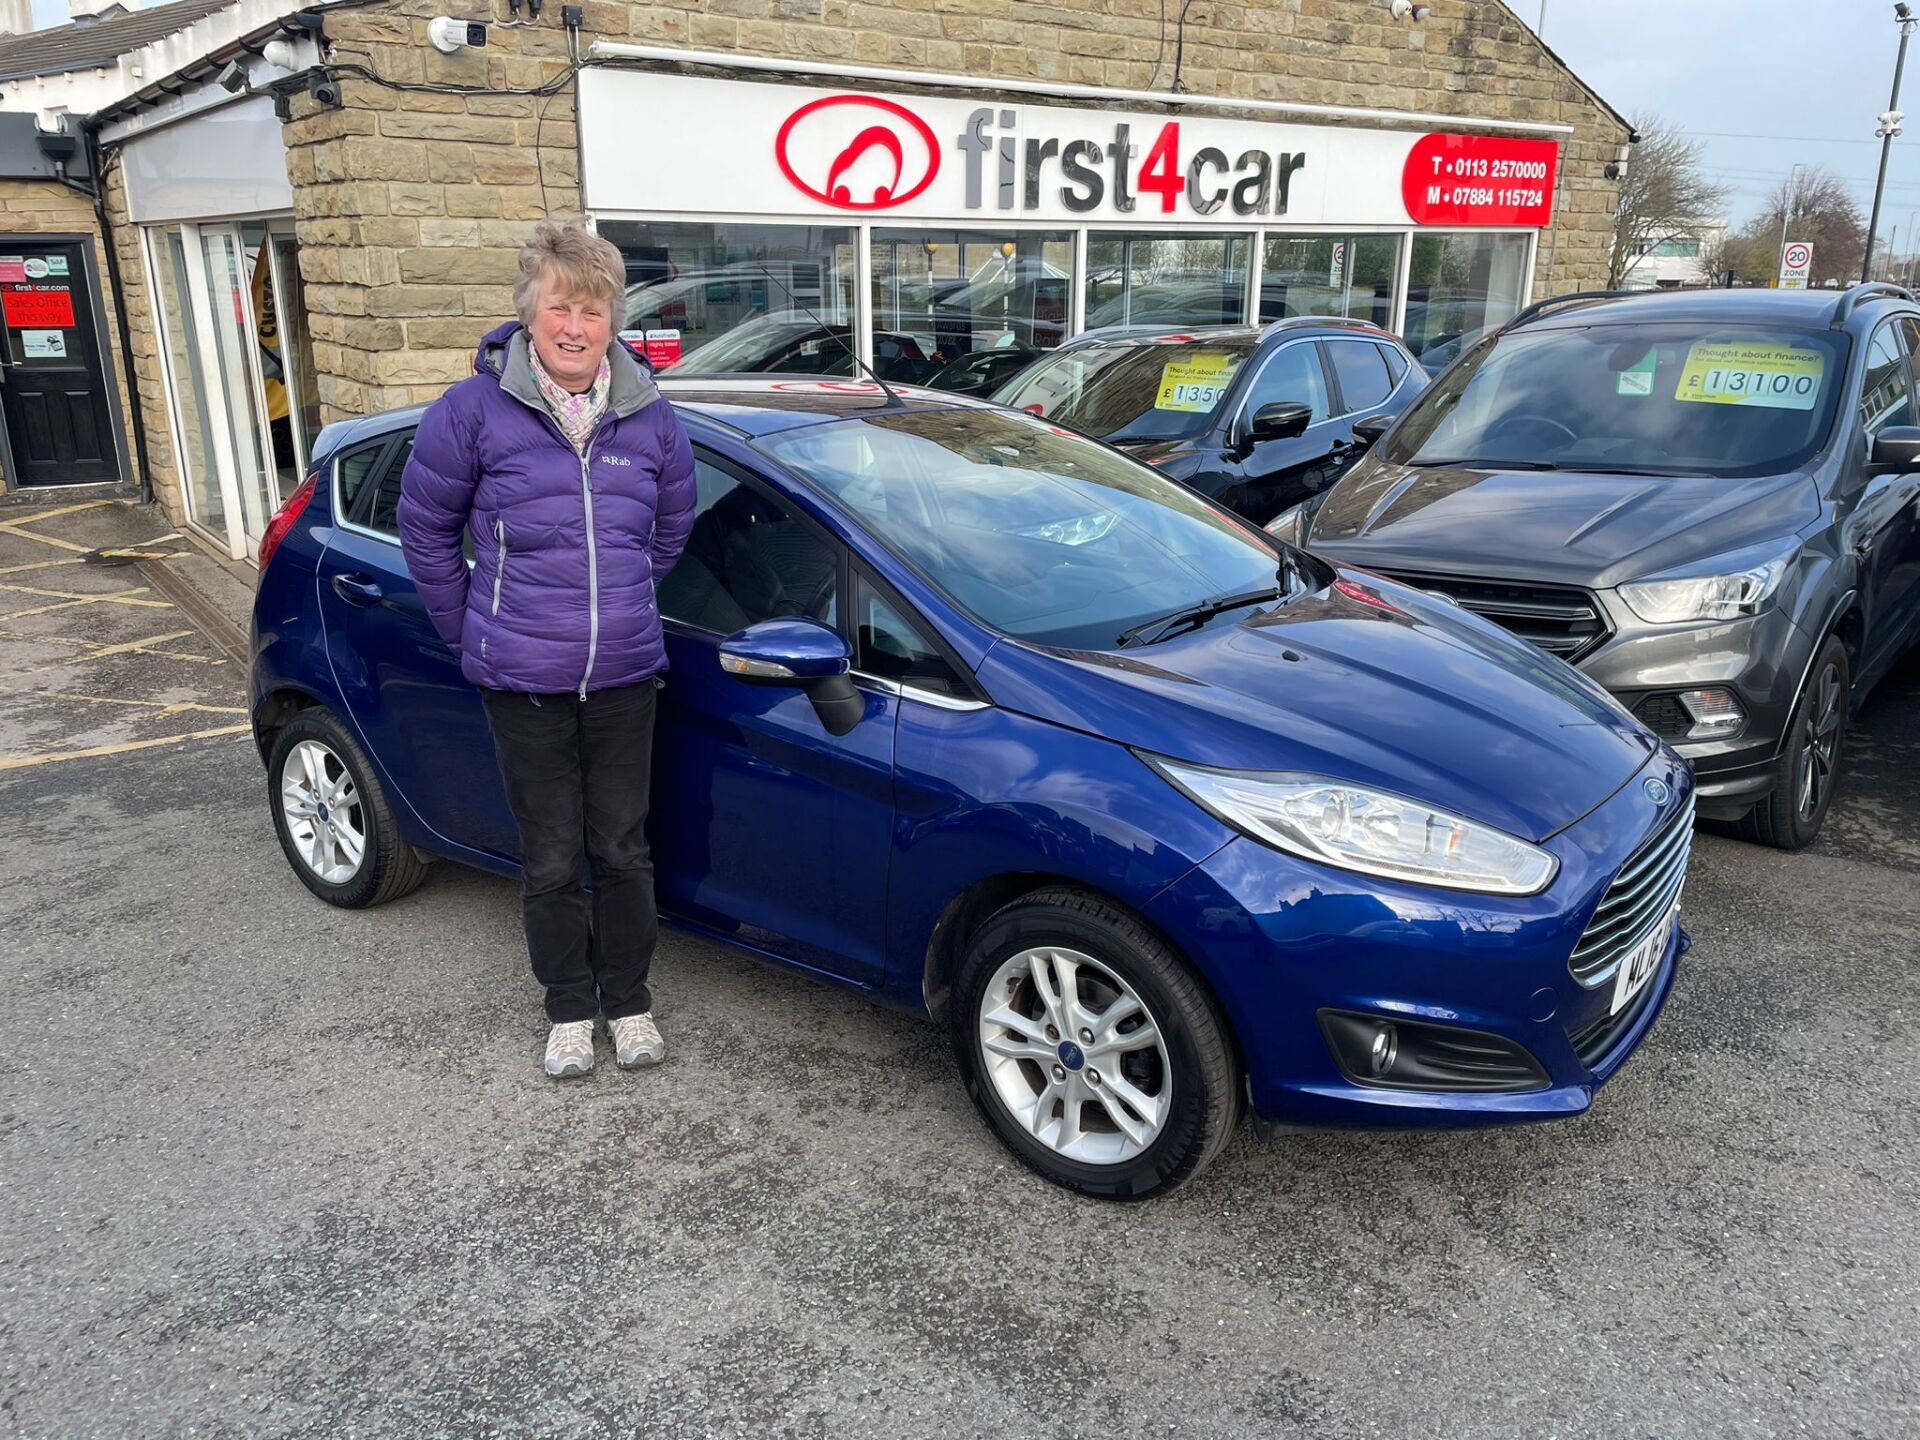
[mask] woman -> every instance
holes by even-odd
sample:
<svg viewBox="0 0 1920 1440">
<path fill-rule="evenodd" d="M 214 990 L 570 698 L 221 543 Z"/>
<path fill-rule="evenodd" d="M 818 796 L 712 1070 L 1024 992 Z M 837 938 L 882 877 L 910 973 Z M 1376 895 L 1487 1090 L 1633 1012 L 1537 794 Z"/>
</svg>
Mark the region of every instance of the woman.
<svg viewBox="0 0 1920 1440">
<path fill-rule="evenodd" d="M 658 931 L 646 833 L 656 696 L 666 664 L 655 588 L 685 547 L 696 501 L 691 446 L 644 366 L 614 340 L 624 297 L 624 263 L 617 248 L 577 224 L 545 221 L 520 253 L 513 300 L 520 319 L 491 331 L 480 344 L 473 375 L 448 391 L 424 415 L 403 480 L 399 517 L 406 559 L 430 618 L 482 695 L 522 849 L 524 926 L 534 975 L 545 988 L 550 1031 L 543 1067 L 554 1078 L 589 1074 L 594 1065 L 595 1016 L 605 1014 L 621 1067 L 654 1064 L 665 1058 L 647 980 Z M 471 570 L 462 556 L 462 533 L 474 538 Z M 583 851 L 592 875 L 591 902 L 581 880 Z"/>
</svg>

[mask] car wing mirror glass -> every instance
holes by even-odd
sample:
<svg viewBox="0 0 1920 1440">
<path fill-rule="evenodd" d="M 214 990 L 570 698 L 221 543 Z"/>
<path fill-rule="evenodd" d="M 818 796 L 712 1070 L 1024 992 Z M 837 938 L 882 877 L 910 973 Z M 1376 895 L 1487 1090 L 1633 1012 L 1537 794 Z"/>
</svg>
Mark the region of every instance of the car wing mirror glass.
<svg viewBox="0 0 1920 1440">
<path fill-rule="evenodd" d="M 1313 413 L 1309 405 L 1292 401 L 1278 401 L 1261 406 L 1252 416 L 1248 431 L 1248 441 L 1255 444 L 1296 437 L 1304 433 L 1312 421 Z"/>
<path fill-rule="evenodd" d="M 1877 470 L 1902 472 L 1920 470 L 1920 426 L 1889 426 L 1880 431 L 1873 439 L 1868 463 Z"/>
</svg>

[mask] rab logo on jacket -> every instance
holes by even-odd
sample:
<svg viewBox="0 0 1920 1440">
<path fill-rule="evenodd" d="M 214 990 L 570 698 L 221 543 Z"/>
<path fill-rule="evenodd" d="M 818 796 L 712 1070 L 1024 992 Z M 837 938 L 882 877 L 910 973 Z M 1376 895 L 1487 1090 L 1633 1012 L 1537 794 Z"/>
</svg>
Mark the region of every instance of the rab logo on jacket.
<svg viewBox="0 0 1920 1440">
<path fill-rule="evenodd" d="M 622 467 L 628 467 L 632 463 L 629 458 L 614 454 L 604 454 L 598 458 L 600 463 Z"/>
</svg>

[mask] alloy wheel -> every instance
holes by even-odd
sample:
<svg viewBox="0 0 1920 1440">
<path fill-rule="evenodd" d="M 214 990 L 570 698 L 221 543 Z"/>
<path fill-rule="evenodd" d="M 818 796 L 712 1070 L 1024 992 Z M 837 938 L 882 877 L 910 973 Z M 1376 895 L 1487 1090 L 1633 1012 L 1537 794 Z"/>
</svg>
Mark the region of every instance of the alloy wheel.
<svg viewBox="0 0 1920 1440">
<path fill-rule="evenodd" d="M 367 821 L 351 772 L 333 750 L 317 740 L 303 740 L 288 751 L 281 772 L 281 806 L 286 827 L 301 861 L 319 879 L 331 885 L 345 885 L 358 873 L 367 853 Z"/>
<path fill-rule="evenodd" d="M 1160 1027 L 1140 996 L 1123 978 L 1089 954 L 1050 945 L 1025 950 L 1004 961 L 984 990 L 978 1016 L 978 1041 L 989 1082 L 1014 1119 L 1043 1144 L 1065 1158 L 1092 1164 L 1119 1164 L 1140 1154 L 1158 1138 L 1170 1112 L 1173 1072 Z"/>
<path fill-rule="evenodd" d="M 1842 720 L 1842 684 L 1838 665 L 1830 664 L 1822 670 L 1802 725 L 1801 747 L 1796 784 L 1796 808 L 1802 820 L 1809 820 L 1818 814 L 1830 791 L 1835 767 Z"/>
</svg>

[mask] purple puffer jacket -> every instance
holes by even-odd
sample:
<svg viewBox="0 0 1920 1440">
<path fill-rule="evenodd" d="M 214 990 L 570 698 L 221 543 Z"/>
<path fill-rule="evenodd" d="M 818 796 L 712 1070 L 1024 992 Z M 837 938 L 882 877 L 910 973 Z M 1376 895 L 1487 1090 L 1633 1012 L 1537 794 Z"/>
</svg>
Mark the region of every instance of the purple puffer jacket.
<svg viewBox="0 0 1920 1440">
<path fill-rule="evenodd" d="M 645 368 L 618 342 L 610 349 L 611 381 L 607 411 L 582 461 L 540 398 L 528 356 L 529 339 L 517 322 L 488 333 L 476 354 L 475 375 L 454 386 L 425 412 L 403 477 L 399 516 L 405 559 L 433 625 L 461 660 L 464 677 L 479 687 L 533 693 L 586 692 L 636 683 L 667 668 L 655 586 L 681 556 L 692 523 L 696 495 L 690 442 Z M 461 554 L 461 533 L 473 534 L 475 563 L 470 572 Z"/>
</svg>

